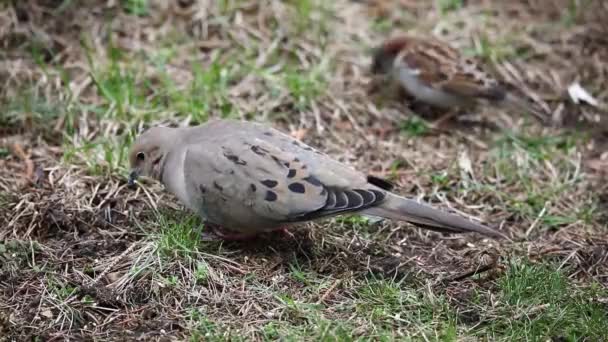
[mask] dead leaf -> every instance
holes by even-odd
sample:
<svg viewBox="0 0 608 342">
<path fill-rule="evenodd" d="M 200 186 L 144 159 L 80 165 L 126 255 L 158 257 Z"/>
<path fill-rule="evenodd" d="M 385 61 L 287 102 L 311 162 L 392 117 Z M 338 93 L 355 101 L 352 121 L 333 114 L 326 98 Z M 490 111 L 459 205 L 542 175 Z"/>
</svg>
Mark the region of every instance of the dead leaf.
<svg viewBox="0 0 608 342">
<path fill-rule="evenodd" d="M 49 319 L 52 319 L 54 315 L 53 314 L 51 310 L 47 309 L 45 310 L 43 310 L 40 314 L 40 315 Z"/>
<path fill-rule="evenodd" d="M 584 102 L 592 106 L 596 107 L 600 106 L 597 100 L 578 83 L 572 83 L 568 88 L 568 92 L 572 100 L 576 104 L 580 104 L 578 103 Z"/>
</svg>

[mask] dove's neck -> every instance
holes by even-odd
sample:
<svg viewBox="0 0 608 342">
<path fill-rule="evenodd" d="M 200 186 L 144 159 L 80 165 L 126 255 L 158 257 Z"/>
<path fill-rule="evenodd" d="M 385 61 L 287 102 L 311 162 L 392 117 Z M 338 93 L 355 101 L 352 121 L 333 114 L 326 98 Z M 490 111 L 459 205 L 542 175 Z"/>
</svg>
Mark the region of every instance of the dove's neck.
<svg viewBox="0 0 608 342">
<path fill-rule="evenodd" d="M 186 153 L 186 149 L 175 149 L 165 155 L 165 159 L 163 162 L 163 167 L 161 173 L 160 181 L 164 184 L 168 191 L 169 191 L 179 198 L 184 203 L 189 203 L 187 196 L 188 196 L 186 188 L 184 173 L 184 164 Z"/>
</svg>

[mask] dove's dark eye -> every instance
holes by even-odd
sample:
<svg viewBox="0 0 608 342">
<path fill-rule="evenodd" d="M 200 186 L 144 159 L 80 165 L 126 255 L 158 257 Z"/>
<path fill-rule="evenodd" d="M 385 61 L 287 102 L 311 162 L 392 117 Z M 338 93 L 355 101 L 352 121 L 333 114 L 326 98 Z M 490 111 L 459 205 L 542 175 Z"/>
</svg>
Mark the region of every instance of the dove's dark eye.
<svg viewBox="0 0 608 342">
<path fill-rule="evenodd" d="M 145 154 L 143 152 L 139 152 L 138 154 L 137 152 L 136 158 L 140 161 L 144 161 L 145 159 Z"/>
</svg>

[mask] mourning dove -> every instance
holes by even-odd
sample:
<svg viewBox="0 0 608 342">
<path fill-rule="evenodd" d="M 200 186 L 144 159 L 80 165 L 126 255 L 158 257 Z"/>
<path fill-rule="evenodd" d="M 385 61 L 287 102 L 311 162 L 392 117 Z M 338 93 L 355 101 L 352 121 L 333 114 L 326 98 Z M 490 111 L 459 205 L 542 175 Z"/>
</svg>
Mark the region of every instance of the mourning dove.
<svg viewBox="0 0 608 342">
<path fill-rule="evenodd" d="M 492 237 L 503 237 L 501 233 L 485 226 L 400 196 L 392 192 L 392 184 L 379 178 L 368 176 L 281 132 L 257 123 L 228 120 L 216 120 L 200 126 L 183 128 L 153 127 L 137 138 L 130 151 L 131 172 L 129 178 L 131 185 L 140 174 L 159 180 L 185 205 L 203 218 L 207 225 L 218 229 L 219 234 L 225 237 L 244 237 L 288 227 L 294 224 L 342 214 L 355 213 L 409 222 L 432 230 L 455 233 L 476 232 Z"/>
<path fill-rule="evenodd" d="M 546 121 L 547 117 L 525 100 L 507 91 L 505 87 L 483 70 L 480 64 L 470 58 L 463 57 L 458 51 L 442 41 L 428 37 L 424 38 L 407 35 L 401 35 L 388 40 L 374 49 L 371 70 L 373 74 L 386 75 L 398 82 L 405 92 L 422 102 L 439 108 L 470 107 L 482 102 L 499 105 L 534 114 L 542 123 Z"/>
</svg>

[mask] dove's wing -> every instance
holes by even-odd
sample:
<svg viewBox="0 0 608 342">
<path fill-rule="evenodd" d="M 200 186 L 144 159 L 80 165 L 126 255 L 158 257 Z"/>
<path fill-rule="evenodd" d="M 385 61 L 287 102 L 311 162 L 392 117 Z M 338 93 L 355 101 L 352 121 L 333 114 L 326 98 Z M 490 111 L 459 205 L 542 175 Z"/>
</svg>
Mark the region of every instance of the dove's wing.
<svg viewBox="0 0 608 342">
<path fill-rule="evenodd" d="M 194 135 L 185 147 L 184 176 L 190 199 L 198 202 L 207 217 L 219 224 L 252 224 L 267 225 L 310 220 L 341 213 L 362 210 L 383 200 L 386 193 L 369 182 L 364 175 L 346 166 L 276 130 L 252 123 L 243 123 L 235 121 L 222 121 L 221 124 L 213 124 L 202 127 L 210 134 Z M 216 134 L 223 131 L 227 134 Z"/>
</svg>

